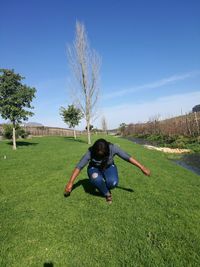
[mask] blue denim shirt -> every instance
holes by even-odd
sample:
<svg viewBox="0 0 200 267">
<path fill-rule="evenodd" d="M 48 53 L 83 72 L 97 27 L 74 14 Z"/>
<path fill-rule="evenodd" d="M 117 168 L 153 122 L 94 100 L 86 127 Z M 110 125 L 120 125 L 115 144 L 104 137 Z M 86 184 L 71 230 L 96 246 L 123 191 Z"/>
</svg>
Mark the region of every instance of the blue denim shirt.
<svg viewBox="0 0 200 267">
<path fill-rule="evenodd" d="M 116 155 L 123 159 L 124 160 L 128 162 L 131 156 L 127 153 L 121 149 L 116 145 L 112 144 L 109 144 L 109 149 L 110 151 L 109 156 L 107 160 L 107 164 L 108 166 L 114 163 L 114 156 Z M 80 170 L 82 169 L 90 162 L 91 165 L 97 167 L 97 168 L 101 165 L 102 161 L 98 161 L 93 158 L 91 158 L 91 154 L 90 150 L 88 150 L 85 155 L 84 155 L 76 166 L 76 168 L 80 169 Z"/>
</svg>

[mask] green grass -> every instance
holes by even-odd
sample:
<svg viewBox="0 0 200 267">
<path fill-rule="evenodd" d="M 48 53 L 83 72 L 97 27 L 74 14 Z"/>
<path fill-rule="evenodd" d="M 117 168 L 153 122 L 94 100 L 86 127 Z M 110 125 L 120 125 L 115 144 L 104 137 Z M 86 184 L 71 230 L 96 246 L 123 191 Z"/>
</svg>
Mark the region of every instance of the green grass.
<svg viewBox="0 0 200 267">
<path fill-rule="evenodd" d="M 127 140 L 113 137 L 107 137 L 110 141 L 119 145 L 142 163 L 151 169 L 152 177 L 146 177 L 135 167 L 120 159 L 116 158 L 120 179 L 119 188 L 113 189 L 113 205 L 108 205 L 103 198 L 93 194 L 87 180 L 86 167 L 81 173 L 75 182 L 75 188 L 69 198 L 63 198 L 64 187 L 70 176 L 74 166 L 88 147 L 83 137 L 76 141 L 66 137 L 42 137 L 19 143 L 18 151 L 12 151 L 12 146 L 6 141 L 0 141 L 0 174 L 1 212 L 0 223 L 1 253 L 0 266 L 26 267 L 31 266 L 75 267 L 116 266 L 159 266 L 200 266 L 200 177 L 168 160 L 162 152 L 148 150 Z"/>
</svg>

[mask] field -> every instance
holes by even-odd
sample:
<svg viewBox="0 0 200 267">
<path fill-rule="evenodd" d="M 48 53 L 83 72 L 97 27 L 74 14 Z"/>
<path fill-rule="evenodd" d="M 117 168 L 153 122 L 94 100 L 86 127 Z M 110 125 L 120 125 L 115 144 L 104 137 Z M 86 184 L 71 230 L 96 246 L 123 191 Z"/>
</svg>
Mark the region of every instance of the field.
<svg viewBox="0 0 200 267">
<path fill-rule="evenodd" d="M 135 167 L 116 157 L 115 161 L 118 167 L 120 180 L 119 187 L 113 190 L 113 205 L 108 205 L 103 197 L 99 196 L 93 189 L 88 182 L 85 168 L 76 180 L 71 196 L 67 198 L 63 197 L 64 186 L 68 180 L 75 165 L 87 148 L 86 138 L 82 137 L 75 141 L 69 137 L 44 137 L 18 142 L 18 151 L 12 151 L 12 147 L 9 141 L 0 141 L 0 199 L 1 203 L 0 232 L 1 245 L 0 266 L 19 267 L 36 266 L 57 267 L 75 267 L 140 266 L 150 267 L 155 266 L 200 266 L 200 177 L 168 160 L 162 152 L 148 150 L 127 140 L 108 136 L 108 140 L 118 145 L 146 166 L 150 168 L 152 172 L 151 177 L 146 177 Z M 100 137 L 96 136 L 92 139 Z"/>
</svg>

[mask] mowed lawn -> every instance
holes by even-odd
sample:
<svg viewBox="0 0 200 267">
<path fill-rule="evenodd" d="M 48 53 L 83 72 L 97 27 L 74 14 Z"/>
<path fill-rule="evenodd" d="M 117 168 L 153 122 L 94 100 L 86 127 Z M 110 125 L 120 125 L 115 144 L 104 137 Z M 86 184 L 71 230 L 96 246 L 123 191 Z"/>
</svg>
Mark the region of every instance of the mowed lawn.
<svg viewBox="0 0 200 267">
<path fill-rule="evenodd" d="M 0 191 L 1 207 L 0 228 L 1 252 L 0 267 L 9 266 L 17 267 L 38 266 L 61 267 L 102 266 L 159 266 L 200 266 L 200 177 L 168 160 L 162 152 L 148 150 L 127 140 L 110 136 L 106 139 L 118 145 L 152 170 L 151 178 L 144 176 L 140 170 L 115 156 L 120 178 L 119 187 L 113 190 L 113 205 L 108 205 L 105 200 L 96 193 L 88 182 L 85 168 L 75 182 L 75 187 L 70 197 L 64 199 L 63 194 L 64 187 L 76 164 L 88 147 L 85 136 L 80 138 L 76 141 L 69 137 L 44 137 L 18 142 L 18 151 L 12 151 L 12 146 L 6 141 L 0 141 Z M 93 141 L 101 136 L 92 136 Z"/>
</svg>

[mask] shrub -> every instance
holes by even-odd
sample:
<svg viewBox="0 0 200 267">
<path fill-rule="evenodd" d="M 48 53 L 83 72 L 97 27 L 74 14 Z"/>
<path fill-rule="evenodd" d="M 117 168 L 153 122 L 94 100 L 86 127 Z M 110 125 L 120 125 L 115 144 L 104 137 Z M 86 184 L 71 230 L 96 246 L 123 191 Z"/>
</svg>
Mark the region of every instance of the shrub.
<svg viewBox="0 0 200 267">
<path fill-rule="evenodd" d="M 3 127 L 3 137 L 7 139 L 12 139 L 12 133 L 13 129 L 12 131 L 12 125 L 8 124 L 4 124 Z"/>
<path fill-rule="evenodd" d="M 13 133 L 13 128 L 11 124 L 4 124 L 3 127 L 3 137 L 7 139 L 12 139 Z M 22 128 L 18 125 L 16 127 L 16 138 L 28 138 L 26 137 L 30 134 L 27 132 Z"/>
</svg>

